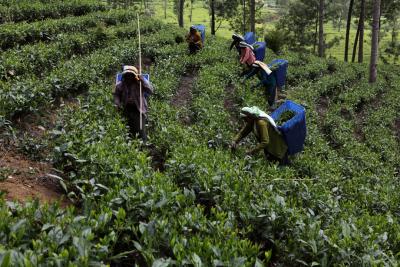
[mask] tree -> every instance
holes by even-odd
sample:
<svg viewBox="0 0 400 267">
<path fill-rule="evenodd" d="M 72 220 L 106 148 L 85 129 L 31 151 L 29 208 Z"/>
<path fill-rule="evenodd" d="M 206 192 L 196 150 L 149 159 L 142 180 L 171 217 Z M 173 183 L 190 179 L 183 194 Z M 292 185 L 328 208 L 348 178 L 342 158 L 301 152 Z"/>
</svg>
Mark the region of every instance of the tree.
<svg viewBox="0 0 400 267">
<path fill-rule="evenodd" d="M 164 0 L 164 16 L 166 20 L 167 18 L 167 0 Z"/>
<path fill-rule="evenodd" d="M 364 38 L 364 29 L 365 11 L 365 0 L 361 0 L 360 14 L 359 23 L 359 43 L 358 58 L 358 62 L 361 63 L 363 62 L 363 56 L 364 52 L 363 48 Z"/>
<path fill-rule="evenodd" d="M 377 76 L 377 62 L 378 58 L 379 42 L 379 26 L 381 10 L 380 8 L 381 4 L 381 0 L 374 0 L 373 5 L 373 18 L 372 29 L 371 50 L 370 69 L 369 78 L 369 82 L 372 83 L 376 82 Z"/>
<path fill-rule="evenodd" d="M 290 2 L 286 12 L 281 18 L 278 23 L 277 28 L 285 31 L 285 35 L 289 48 L 297 50 L 305 50 L 309 47 L 311 47 L 314 45 L 315 35 L 315 26 L 318 21 L 319 25 L 319 18 L 318 14 L 319 8 L 319 0 L 298 0 L 296 1 L 292 1 Z"/>
<path fill-rule="evenodd" d="M 255 33 L 255 15 L 256 11 L 255 8 L 256 10 L 255 0 L 250 0 L 250 31 Z"/>
<path fill-rule="evenodd" d="M 319 57 L 324 57 L 324 47 L 325 49 L 324 36 L 324 0 L 319 0 L 319 7 L 318 11 L 319 15 L 319 38 L 318 53 Z"/>
<path fill-rule="evenodd" d="M 211 34 L 214 35 L 215 35 L 216 30 L 215 27 L 215 0 L 211 0 Z"/>
<path fill-rule="evenodd" d="M 184 17 L 183 13 L 184 9 L 184 0 L 177 0 L 179 1 L 178 12 L 178 22 L 180 27 L 184 27 Z"/>
<path fill-rule="evenodd" d="M 351 0 L 349 6 L 348 14 L 347 18 L 346 33 L 345 48 L 345 52 L 344 61 L 347 62 L 348 60 L 348 54 L 349 42 L 350 32 L 351 22 L 352 14 L 353 10 L 354 0 Z"/>
</svg>

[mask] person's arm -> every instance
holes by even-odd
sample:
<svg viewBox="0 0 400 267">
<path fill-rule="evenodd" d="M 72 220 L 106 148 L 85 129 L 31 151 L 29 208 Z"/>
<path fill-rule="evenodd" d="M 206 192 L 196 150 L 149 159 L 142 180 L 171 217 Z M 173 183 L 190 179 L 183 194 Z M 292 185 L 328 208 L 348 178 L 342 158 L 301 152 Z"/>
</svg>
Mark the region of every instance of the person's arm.
<svg viewBox="0 0 400 267">
<path fill-rule="evenodd" d="M 154 88 L 152 84 L 148 80 L 144 79 L 141 75 L 140 78 L 141 83 L 142 81 L 142 88 L 144 92 L 148 94 L 152 94 L 154 92 Z"/>
<path fill-rule="evenodd" d="M 259 144 L 253 149 L 249 151 L 249 154 L 253 155 L 264 149 L 269 143 L 270 142 L 268 132 L 268 122 L 267 122 L 264 120 L 258 120 L 255 122 L 257 125 L 256 129 L 257 128 L 259 139 Z"/>
<path fill-rule="evenodd" d="M 239 132 L 235 137 L 233 140 L 235 143 L 238 143 L 244 138 L 252 131 L 252 127 L 253 127 L 252 123 L 246 123 L 246 124 Z"/>
<path fill-rule="evenodd" d="M 247 74 L 245 75 L 244 80 L 245 81 L 250 78 L 257 74 L 257 70 L 258 71 L 256 68 L 252 67 L 251 71 Z"/>
<path fill-rule="evenodd" d="M 113 94 L 114 98 L 114 102 L 115 106 L 117 106 L 119 109 L 121 106 L 121 100 L 122 88 L 121 83 L 118 83 L 115 87 Z"/>
<path fill-rule="evenodd" d="M 228 50 L 233 50 L 231 49 L 235 46 L 236 42 L 234 39 L 230 46 L 230 49 Z"/>
<path fill-rule="evenodd" d="M 194 37 L 194 42 L 197 44 L 202 44 L 202 41 L 201 36 L 199 32 L 196 32 L 194 36 L 195 38 Z"/>
</svg>

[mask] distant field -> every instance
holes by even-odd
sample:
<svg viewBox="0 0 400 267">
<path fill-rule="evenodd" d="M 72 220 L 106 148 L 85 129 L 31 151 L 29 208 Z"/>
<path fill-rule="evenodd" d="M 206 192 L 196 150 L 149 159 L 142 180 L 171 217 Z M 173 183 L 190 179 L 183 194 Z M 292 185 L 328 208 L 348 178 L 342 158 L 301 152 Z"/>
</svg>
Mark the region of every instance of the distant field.
<svg viewBox="0 0 400 267">
<path fill-rule="evenodd" d="M 336 58 L 340 60 L 344 60 L 345 32 L 345 26 L 342 27 L 341 31 L 334 27 L 333 27 L 332 23 L 327 23 L 325 26 L 326 41 L 328 42 L 336 37 L 342 37 L 339 43 L 326 51 L 326 56 Z M 189 4 L 185 9 L 184 18 L 184 23 L 185 27 L 189 27 L 192 24 L 205 24 L 209 35 L 210 33 L 210 18 L 208 9 L 204 5 L 203 3 L 195 2 L 193 8 L 192 22 L 189 18 L 190 12 L 190 8 Z M 167 10 L 167 18 L 164 17 L 164 7 L 162 2 L 158 2 L 154 5 L 155 17 L 164 21 L 173 23 L 177 23 L 177 17 L 173 10 L 173 4 L 170 2 Z M 364 62 L 368 62 L 370 58 L 370 38 L 371 40 L 369 25 L 367 21 L 366 25 L 364 41 Z M 230 38 L 232 31 L 228 22 L 224 20 L 216 33 L 217 36 L 226 38 Z M 353 24 L 350 34 L 349 59 L 351 60 L 355 36 L 357 29 Z M 269 24 L 257 24 L 258 32 L 263 32 L 259 35 L 263 36 L 266 31 L 274 26 L 273 21 Z M 390 36 L 388 33 L 384 38 L 381 46 L 381 50 L 390 40 Z M 272 12 L 272 13 L 276 12 L 276 9 L 266 7 L 264 13 Z M 218 21 L 217 26 L 220 25 Z M 356 62 L 358 53 L 356 55 Z"/>
</svg>

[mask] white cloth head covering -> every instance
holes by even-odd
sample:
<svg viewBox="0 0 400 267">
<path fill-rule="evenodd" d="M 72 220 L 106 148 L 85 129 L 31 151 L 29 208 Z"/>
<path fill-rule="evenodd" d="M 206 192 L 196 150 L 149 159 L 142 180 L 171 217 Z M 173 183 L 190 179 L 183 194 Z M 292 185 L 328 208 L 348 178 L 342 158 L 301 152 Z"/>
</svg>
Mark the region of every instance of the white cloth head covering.
<svg viewBox="0 0 400 267">
<path fill-rule="evenodd" d="M 125 65 L 123 68 L 122 76 L 123 75 L 129 73 L 131 73 L 135 75 L 136 76 L 138 75 L 138 71 L 136 67 L 128 65 Z"/>
<path fill-rule="evenodd" d="M 240 116 L 243 117 L 252 116 L 250 117 L 261 119 L 265 119 L 269 121 L 273 127 L 277 130 L 277 126 L 273 118 L 256 106 L 252 106 L 254 107 L 245 107 L 241 109 Z"/>
<path fill-rule="evenodd" d="M 258 67 L 262 68 L 269 76 L 272 72 L 272 71 L 268 66 L 268 65 L 263 62 L 259 61 L 256 60 L 253 64 L 252 66 L 254 67 Z"/>
<path fill-rule="evenodd" d="M 247 42 L 242 41 L 240 42 L 239 43 L 239 47 L 243 48 L 247 47 L 251 49 L 253 51 L 254 51 L 254 47 L 252 45 L 245 43 Z"/>
</svg>

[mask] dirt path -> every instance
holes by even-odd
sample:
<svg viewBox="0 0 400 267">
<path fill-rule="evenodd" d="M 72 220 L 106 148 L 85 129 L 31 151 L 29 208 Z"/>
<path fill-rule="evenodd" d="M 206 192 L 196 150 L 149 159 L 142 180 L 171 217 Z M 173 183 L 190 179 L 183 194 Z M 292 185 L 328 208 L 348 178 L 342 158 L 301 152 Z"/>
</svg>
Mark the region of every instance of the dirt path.
<svg viewBox="0 0 400 267">
<path fill-rule="evenodd" d="M 394 129 L 396 133 L 396 135 L 398 139 L 398 140 L 400 144 L 400 117 L 396 119 L 394 125 Z"/>
<path fill-rule="evenodd" d="M 186 71 L 183 76 L 182 76 L 177 90 L 171 101 L 171 105 L 176 108 L 187 108 L 189 107 L 192 100 L 192 90 L 197 75 L 198 69 L 194 67 L 189 67 Z M 182 118 L 181 119 L 183 123 L 187 124 L 191 124 L 191 118 L 187 115 Z"/>
<path fill-rule="evenodd" d="M 321 118 L 322 124 L 324 120 L 325 119 L 327 110 L 328 110 L 329 104 L 329 98 L 326 96 L 321 96 L 318 100 L 316 107 L 316 112 L 317 110 L 318 116 Z"/>
<path fill-rule="evenodd" d="M 181 78 L 178 88 L 178 89 L 173 97 L 171 101 L 171 104 L 175 107 L 179 108 L 181 107 L 185 107 L 191 102 L 192 98 L 192 90 L 194 83 L 195 78 L 197 75 L 197 69 L 193 68 L 189 68 L 184 74 Z"/>
<path fill-rule="evenodd" d="M 239 113 L 238 106 L 235 100 L 235 92 L 236 90 L 234 85 L 233 84 L 229 84 L 225 87 L 224 92 L 225 93 L 224 100 L 224 107 L 230 114 L 230 121 L 232 122 L 236 122 L 238 113 Z"/>
</svg>

